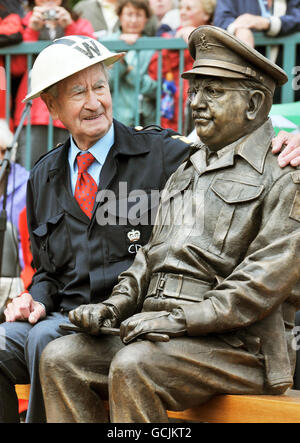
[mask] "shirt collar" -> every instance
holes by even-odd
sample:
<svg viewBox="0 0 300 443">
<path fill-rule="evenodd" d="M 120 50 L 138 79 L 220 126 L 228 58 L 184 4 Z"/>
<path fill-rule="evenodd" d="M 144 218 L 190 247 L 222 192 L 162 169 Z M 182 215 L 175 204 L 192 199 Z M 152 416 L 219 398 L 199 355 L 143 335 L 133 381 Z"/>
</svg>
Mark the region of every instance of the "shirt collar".
<svg viewBox="0 0 300 443">
<path fill-rule="evenodd" d="M 114 125 L 112 124 L 109 130 L 104 137 L 100 138 L 94 145 L 85 152 L 90 152 L 94 156 L 96 161 L 102 165 L 103 165 L 110 149 L 114 143 Z M 72 136 L 71 135 L 70 140 L 69 163 L 72 171 L 75 171 L 76 165 L 76 157 L 78 154 L 83 152 L 77 146 Z"/>
</svg>

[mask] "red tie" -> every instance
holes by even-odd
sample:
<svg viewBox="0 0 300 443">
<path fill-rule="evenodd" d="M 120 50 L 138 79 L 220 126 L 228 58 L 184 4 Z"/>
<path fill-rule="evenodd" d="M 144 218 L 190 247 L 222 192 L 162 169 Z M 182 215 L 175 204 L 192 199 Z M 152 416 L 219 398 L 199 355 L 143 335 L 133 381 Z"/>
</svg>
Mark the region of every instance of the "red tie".
<svg viewBox="0 0 300 443">
<path fill-rule="evenodd" d="M 83 212 L 90 218 L 92 214 L 96 195 L 97 191 L 97 185 L 93 178 L 87 171 L 88 167 L 92 164 L 95 159 L 91 153 L 88 152 L 83 154 L 77 155 L 78 174 L 75 188 L 75 192 L 74 196 Z"/>
</svg>

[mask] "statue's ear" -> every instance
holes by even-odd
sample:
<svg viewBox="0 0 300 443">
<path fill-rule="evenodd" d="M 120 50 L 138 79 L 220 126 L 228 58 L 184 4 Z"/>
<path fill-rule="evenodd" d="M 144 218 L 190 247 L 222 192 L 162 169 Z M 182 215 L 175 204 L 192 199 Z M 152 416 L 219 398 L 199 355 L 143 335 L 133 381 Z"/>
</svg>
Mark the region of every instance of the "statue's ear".
<svg viewBox="0 0 300 443">
<path fill-rule="evenodd" d="M 257 116 L 263 105 L 265 101 L 265 95 L 262 91 L 258 90 L 252 90 L 250 93 L 249 100 L 249 104 L 248 109 L 246 113 L 248 120 L 254 120 Z"/>
</svg>

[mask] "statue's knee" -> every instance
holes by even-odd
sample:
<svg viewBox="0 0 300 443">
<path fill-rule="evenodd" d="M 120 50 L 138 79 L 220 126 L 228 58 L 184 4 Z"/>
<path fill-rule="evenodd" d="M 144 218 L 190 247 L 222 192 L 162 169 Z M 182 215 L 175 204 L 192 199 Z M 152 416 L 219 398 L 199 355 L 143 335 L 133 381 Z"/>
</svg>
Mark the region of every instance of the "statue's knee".
<svg viewBox="0 0 300 443">
<path fill-rule="evenodd" d="M 47 344 L 42 353 L 40 361 L 40 372 L 44 374 L 44 375 L 53 369 L 63 368 L 65 364 L 68 360 L 68 346 L 66 342 L 60 339 L 56 339 Z"/>
<path fill-rule="evenodd" d="M 118 352 L 113 359 L 110 368 L 110 377 L 118 376 L 117 377 L 121 374 L 129 375 L 133 376 L 139 372 L 143 367 L 145 370 L 148 364 L 153 365 L 153 360 L 152 362 L 151 356 L 146 347 L 141 344 L 137 343 L 132 344 L 127 346 Z"/>
</svg>

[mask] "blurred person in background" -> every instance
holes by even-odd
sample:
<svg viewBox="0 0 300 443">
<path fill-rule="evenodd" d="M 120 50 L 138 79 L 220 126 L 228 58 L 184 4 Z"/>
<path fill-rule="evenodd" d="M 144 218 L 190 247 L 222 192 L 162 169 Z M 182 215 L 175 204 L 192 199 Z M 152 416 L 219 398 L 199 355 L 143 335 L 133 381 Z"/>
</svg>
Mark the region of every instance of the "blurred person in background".
<svg viewBox="0 0 300 443">
<path fill-rule="evenodd" d="M 148 75 L 148 68 L 151 58 L 154 53 L 154 50 L 143 50 L 138 53 L 134 50 L 129 50 L 118 65 L 113 67 L 110 77 L 110 86 L 112 93 L 114 90 L 114 75 L 118 75 L 119 79 L 119 88 L 118 93 L 114 99 L 114 117 L 126 125 L 131 126 L 135 126 L 135 117 L 137 105 L 139 112 L 139 122 L 142 126 L 146 126 L 155 122 L 156 90 L 157 82 Z M 138 39 L 144 35 L 145 27 L 151 15 L 151 11 L 148 0 L 120 0 L 118 5 L 117 12 L 120 22 L 120 29 L 115 33 L 106 37 L 109 39 L 120 39 L 130 45 L 135 43 Z M 138 105 L 136 102 L 136 83 L 138 80 L 138 72 L 140 77 L 140 86 L 138 100 Z M 105 43 L 105 37 L 100 40 Z"/>
<path fill-rule="evenodd" d="M 22 23 L 23 9 L 18 0 L 0 0 L 0 48 L 20 43 L 24 37 L 22 37 L 23 29 Z M 14 101 L 13 94 L 16 88 L 18 78 L 22 73 L 22 65 L 19 64 L 20 58 L 14 55 L 11 59 L 11 64 L 10 68 L 11 72 L 11 83 L 10 100 L 9 109 Z M 1 74 L 0 83 L 0 118 L 6 118 L 6 85 L 4 68 L 5 64 L 4 57 L 0 56 L 0 76 Z"/>
<path fill-rule="evenodd" d="M 217 0 L 217 3 L 214 18 L 214 25 L 224 29 L 236 36 L 254 48 L 254 40 L 253 31 L 265 32 L 267 36 L 272 37 L 281 36 L 300 31 L 300 0 L 255 0 L 250 2 L 245 0 Z"/>
<path fill-rule="evenodd" d="M 20 165 L 12 161 L 8 177 L 6 201 L 7 223 L 6 230 L 4 236 L 4 243 L 2 259 L 2 264 L 0 272 L 0 311 L 8 298 L 13 298 L 19 294 L 25 288 L 20 277 L 21 271 L 24 267 L 24 259 L 21 244 L 19 228 L 19 223 L 20 215 L 26 204 L 26 190 L 29 173 Z M 4 157 L 7 147 L 11 146 L 13 141 L 13 135 L 5 119 L 0 119 L 0 165 Z M 0 213 L 2 212 L 5 186 L 5 176 L 0 180 Z"/>
<path fill-rule="evenodd" d="M 68 0 L 29 0 L 28 3 L 30 10 L 25 16 L 23 20 L 23 24 L 25 28 L 23 35 L 24 41 L 54 40 L 54 39 L 69 35 L 82 35 L 92 37 L 94 32 L 92 25 L 88 20 L 79 17 L 69 6 Z M 33 99 L 30 117 L 31 127 L 31 156 L 29 168 L 31 168 L 40 157 L 47 152 L 48 127 L 50 120 L 50 116 L 46 106 L 40 98 Z M 17 128 L 25 106 L 22 101 L 27 92 L 28 86 L 28 73 L 26 67 L 26 60 L 23 56 L 23 68 L 24 74 L 17 92 L 14 119 L 14 124 Z M 19 143 L 19 147 L 17 159 L 19 163 L 25 167 L 26 166 L 26 130 L 27 118 L 25 124 L 20 134 Z M 58 120 L 53 121 L 53 146 L 65 140 L 68 134 L 62 123 Z"/>
<path fill-rule="evenodd" d="M 167 32 L 175 29 L 180 26 L 180 15 L 178 7 L 178 2 L 173 0 L 150 0 L 150 6 L 153 12 L 153 15 L 148 24 L 152 23 L 156 30 L 155 34 L 160 37 L 163 32 Z"/>
<path fill-rule="evenodd" d="M 105 36 L 109 38 L 111 36 L 118 31 L 120 27 L 120 23 L 117 11 L 119 4 L 119 0 L 80 0 L 74 7 L 74 9 L 80 16 L 89 20 L 92 24 L 95 32 L 95 36 L 99 39 Z M 172 8 L 172 0 L 153 0 L 153 3 L 159 3 L 158 9 L 152 4 L 150 5 L 153 11 L 153 14 L 145 25 L 144 34 L 148 36 L 155 36 L 160 20 L 162 11 L 168 12 L 167 11 Z M 156 11 L 158 12 L 158 16 L 156 16 Z"/>
<path fill-rule="evenodd" d="M 275 38 L 300 31 L 300 0 L 254 0 L 250 2 L 245 0 L 217 0 L 217 3 L 214 18 L 214 25 L 224 29 L 252 47 L 255 46 L 254 32 L 264 32 L 267 37 Z M 268 57 L 271 61 L 283 67 L 283 47 L 279 45 L 272 45 L 269 52 Z M 281 103 L 281 97 L 280 90 L 276 89 L 273 103 Z M 267 57 L 266 46 L 258 46 L 256 49 Z M 300 90 L 294 92 L 294 101 L 300 100 Z M 296 66 L 300 64 L 299 50 L 296 55 Z"/>
<path fill-rule="evenodd" d="M 16 44 L 22 41 L 22 34 L 23 30 L 22 23 L 23 9 L 18 0 L 0 0 L 0 47 L 4 47 L 12 44 Z"/>
<path fill-rule="evenodd" d="M 80 0 L 74 7 L 74 11 L 83 18 L 89 20 L 93 27 L 97 38 L 100 38 L 105 35 L 108 35 L 117 31 L 119 26 L 118 16 L 116 12 L 116 8 L 118 4 L 118 0 Z"/>
<path fill-rule="evenodd" d="M 179 51 L 164 49 L 162 52 L 162 59 L 163 95 L 162 100 L 166 99 L 166 94 L 172 95 L 172 101 L 169 100 L 170 106 L 166 107 L 162 106 L 161 115 L 161 126 L 165 128 L 171 128 L 178 131 L 179 83 L 180 76 L 179 67 Z M 175 30 L 160 35 L 165 38 L 182 38 L 187 42 L 190 34 L 194 29 L 201 25 L 210 24 L 213 17 L 215 5 L 215 0 L 182 0 L 180 3 L 180 26 Z M 149 74 L 153 79 L 157 80 L 157 75 L 158 53 L 154 53 L 149 68 Z M 184 52 L 184 70 L 192 69 L 193 60 L 189 53 L 188 48 Z M 188 95 L 187 92 L 189 86 L 187 80 L 183 80 L 183 102 L 182 113 L 187 108 L 186 104 Z M 189 116 L 185 120 L 183 114 L 184 127 L 182 132 L 187 133 L 190 131 Z"/>
</svg>

